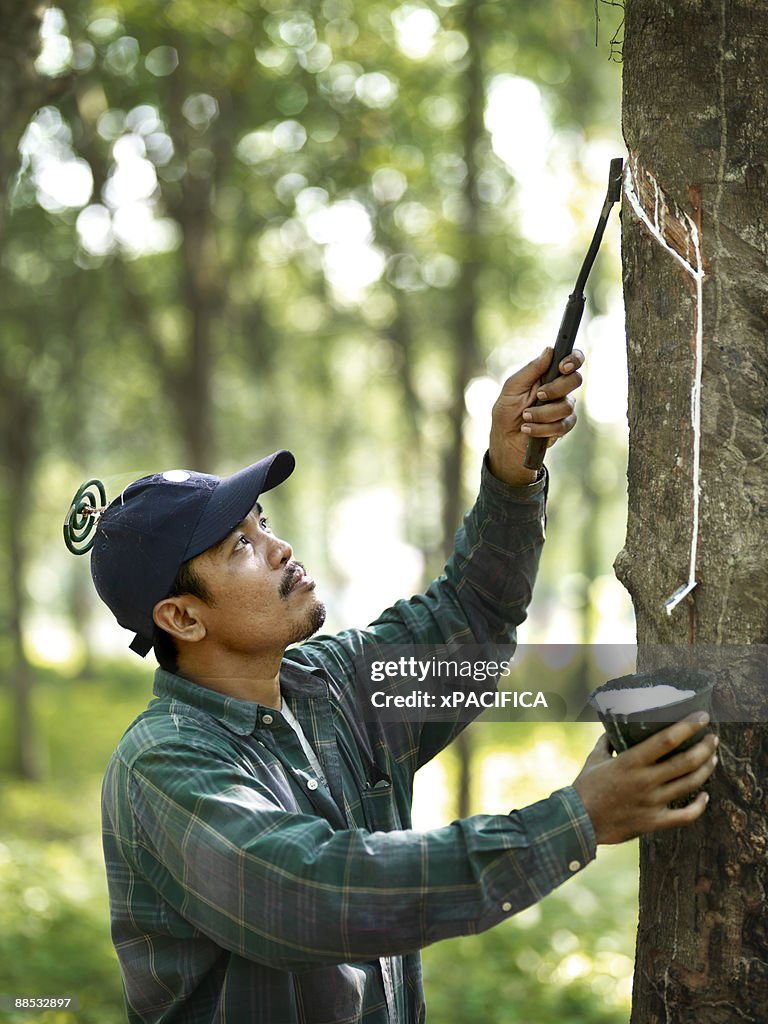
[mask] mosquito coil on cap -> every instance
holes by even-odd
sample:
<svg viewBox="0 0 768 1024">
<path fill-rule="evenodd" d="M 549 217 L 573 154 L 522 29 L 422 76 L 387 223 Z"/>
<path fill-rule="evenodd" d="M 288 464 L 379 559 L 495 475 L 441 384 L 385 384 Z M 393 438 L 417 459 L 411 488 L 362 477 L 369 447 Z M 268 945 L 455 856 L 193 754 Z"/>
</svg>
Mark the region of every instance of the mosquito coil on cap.
<svg viewBox="0 0 768 1024">
<path fill-rule="evenodd" d="M 64 541 L 69 551 L 77 555 L 86 554 L 93 547 L 98 520 L 107 506 L 105 485 L 99 479 L 91 479 L 80 486 L 73 499 L 63 525 Z"/>
</svg>

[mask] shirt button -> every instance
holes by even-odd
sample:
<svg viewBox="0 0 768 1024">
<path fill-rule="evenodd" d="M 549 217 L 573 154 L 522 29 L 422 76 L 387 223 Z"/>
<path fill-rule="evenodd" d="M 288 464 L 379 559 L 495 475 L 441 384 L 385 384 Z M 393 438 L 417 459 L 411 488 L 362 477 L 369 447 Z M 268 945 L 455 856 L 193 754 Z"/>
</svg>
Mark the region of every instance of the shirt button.
<svg viewBox="0 0 768 1024">
<path fill-rule="evenodd" d="M 310 791 L 314 791 L 318 788 L 318 784 L 317 780 L 313 779 L 309 779 L 307 783 L 307 787 Z"/>
<path fill-rule="evenodd" d="M 577 860 L 572 860 L 568 865 L 570 872 L 577 872 L 581 867 L 581 863 Z"/>
<path fill-rule="evenodd" d="M 272 724 L 274 720 L 272 715 L 268 714 L 264 714 L 262 717 L 262 724 L 268 726 Z"/>
<path fill-rule="evenodd" d="M 507 913 L 512 910 L 512 905 L 510 902 L 506 901 L 502 903 L 501 908 L 503 912 Z"/>
</svg>

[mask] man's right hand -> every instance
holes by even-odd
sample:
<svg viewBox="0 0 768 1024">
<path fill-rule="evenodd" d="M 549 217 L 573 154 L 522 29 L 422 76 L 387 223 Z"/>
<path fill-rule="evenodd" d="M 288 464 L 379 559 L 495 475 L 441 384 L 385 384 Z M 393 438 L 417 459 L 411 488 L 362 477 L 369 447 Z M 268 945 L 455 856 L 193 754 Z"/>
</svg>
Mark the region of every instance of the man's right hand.
<svg viewBox="0 0 768 1024">
<path fill-rule="evenodd" d="M 588 758 L 573 785 L 585 806 L 594 827 L 598 844 L 616 844 L 646 833 L 691 823 L 702 814 L 708 801 L 708 794 L 701 792 L 686 807 L 672 808 L 667 805 L 699 789 L 712 773 L 717 763 L 716 755 L 717 737 L 710 733 L 689 749 L 658 763 L 659 759 L 691 737 L 709 721 L 708 716 L 698 712 L 662 730 L 628 750 L 613 757 L 607 736 L 603 734 Z"/>
</svg>

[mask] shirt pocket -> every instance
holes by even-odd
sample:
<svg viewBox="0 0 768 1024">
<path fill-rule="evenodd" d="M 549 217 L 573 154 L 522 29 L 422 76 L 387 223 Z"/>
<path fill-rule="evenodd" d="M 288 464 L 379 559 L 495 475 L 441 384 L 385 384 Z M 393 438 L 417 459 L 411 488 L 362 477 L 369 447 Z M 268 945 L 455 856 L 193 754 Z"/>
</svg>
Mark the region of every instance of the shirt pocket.
<svg viewBox="0 0 768 1024">
<path fill-rule="evenodd" d="M 389 831 L 400 826 L 394 799 L 393 785 L 390 779 L 385 776 L 380 778 L 361 793 L 361 805 L 366 826 L 369 831 Z"/>
</svg>

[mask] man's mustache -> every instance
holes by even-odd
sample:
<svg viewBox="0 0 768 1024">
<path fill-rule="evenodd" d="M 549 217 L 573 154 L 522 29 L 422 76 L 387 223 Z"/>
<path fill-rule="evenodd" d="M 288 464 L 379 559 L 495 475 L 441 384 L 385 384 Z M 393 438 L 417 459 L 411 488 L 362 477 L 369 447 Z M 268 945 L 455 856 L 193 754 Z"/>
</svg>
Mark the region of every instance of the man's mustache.
<svg viewBox="0 0 768 1024">
<path fill-rule="evenodd" d="M 300 561 L 293 560 L 286 565 L 280 585 L 279 590 L 280 597 L 285 598 L 288 596 L 297 577 L 306 573 L 304 565 Z"/>
</svg>

